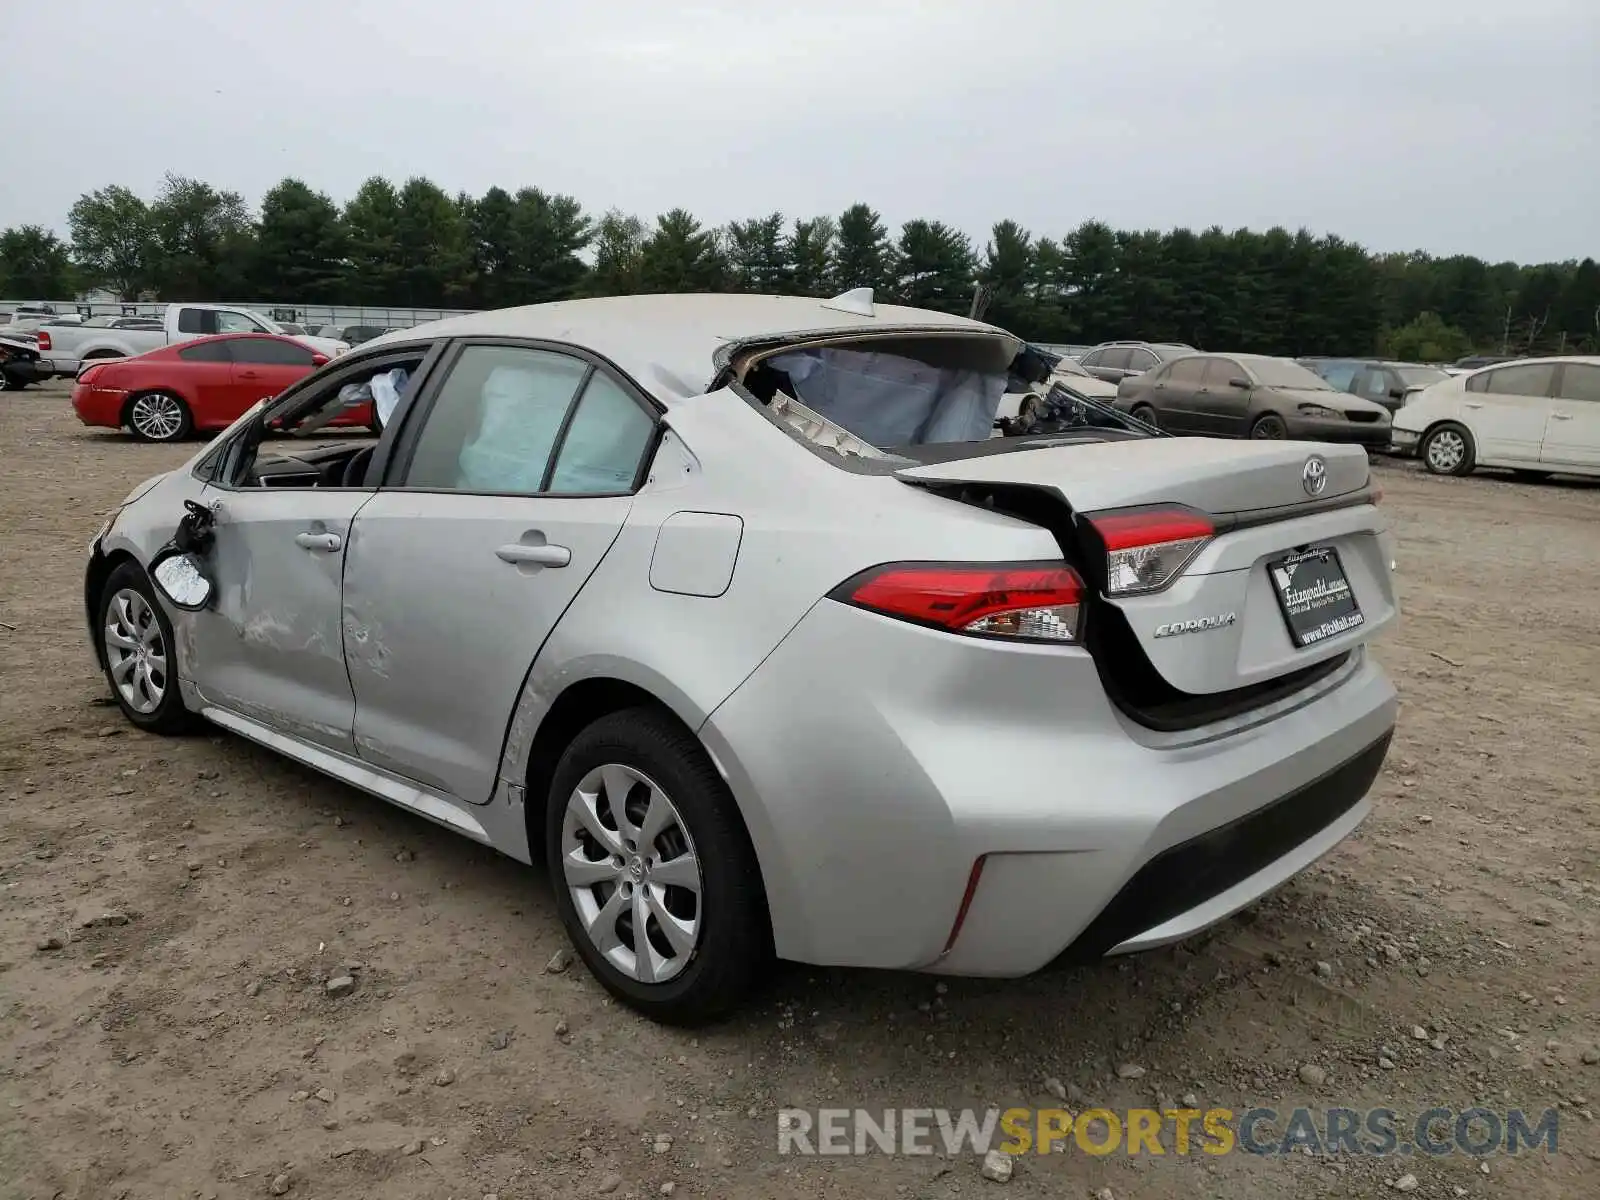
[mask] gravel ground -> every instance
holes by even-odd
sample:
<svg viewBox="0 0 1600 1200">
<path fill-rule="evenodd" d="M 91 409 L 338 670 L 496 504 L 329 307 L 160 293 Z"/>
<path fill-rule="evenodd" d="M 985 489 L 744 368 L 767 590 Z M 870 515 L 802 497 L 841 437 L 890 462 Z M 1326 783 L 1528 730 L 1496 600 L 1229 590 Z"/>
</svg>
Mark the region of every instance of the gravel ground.
<svg viewBox="0 0 1600 1200">
<path fill-rule="evenodd" d="M 614 1196 L 936 1198 L 980 1195 L 1258 1198 L 1386 1195 L 1560 1197 L 1597 1194 L 1600 1057 L 1600 826 L 1594 819 L 1600 671 L 1600 486 L 1427 478 L 1410 464 L 1379 464 L 1398 541 L 1404 620 L 1379 648 L 1403 695 L 1399 732 L 1366 826 L 1312 872 L 1204 938 L 1136 959 L 1001 984 L 783 967 L 747 1016 L 696 1035 L 655 1028 L 608 1001 L 581 968 L 546 970 L 564 941 L 541 875 L 226 735 L 167 740 L 139 735 L 111 707 L 86 645 L 79 594 L 84 547 L 104 512 L 137 482 L 189 453 L 80 428 L 58 387 L 0 396 L 0 1193 L 3 1197 L 377 1197 L 393 1200 Z M 1509 1158 L 1202 1155 L 1096 1157 L 1078 1151 L 1018 1158 L 1008 1184 L 985 1181 L 976 1157 L 801 1159 L 777 1154 L 778 1107 L 1052 1105 L 1063 1091 L 1073 1109 L 1197 1101 L 1200 1107 L 1391 1106 L 1406 1121 L 1431 1106 L 1560 1109 L 1559 1152 Z M 331 996 L 325 981 L 343 972 L 354 987 Z"/>
</svg>

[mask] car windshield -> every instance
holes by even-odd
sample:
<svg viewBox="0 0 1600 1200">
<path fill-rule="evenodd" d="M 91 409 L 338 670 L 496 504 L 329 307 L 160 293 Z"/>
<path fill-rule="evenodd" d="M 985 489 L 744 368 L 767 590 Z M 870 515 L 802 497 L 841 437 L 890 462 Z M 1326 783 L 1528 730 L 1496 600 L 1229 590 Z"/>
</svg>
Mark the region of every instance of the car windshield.
<svg viewBox="0 0 1600 1200">
<path fill-rule="evenodd" d="M 1288 360 L 1267 358 L 1263 359 L 1246 360 L 1246 364 L 1261 387 L 1327 391 L 1335 390 L 1321 377 L 1297 363 Z"/>
<path fill-rule="evenodd" d="M 1425 387 L 1450 377 L 1445 371 L 1436 368 L 1426 367 L 1400 367 L 1395 370 L 1406 387 Z"/>
</svg>

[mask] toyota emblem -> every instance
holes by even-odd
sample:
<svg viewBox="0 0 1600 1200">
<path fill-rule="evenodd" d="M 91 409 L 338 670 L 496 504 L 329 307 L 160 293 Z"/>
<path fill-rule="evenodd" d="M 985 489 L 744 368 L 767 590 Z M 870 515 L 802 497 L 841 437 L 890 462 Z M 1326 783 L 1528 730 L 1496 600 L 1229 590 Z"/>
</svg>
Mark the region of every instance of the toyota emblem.
<svg viewBox="0 0 1600 1200">
<path fill-rule="evenodd" d="M 1327 469 L 1324 461 L 1319 455 L 1307 458 L 1302 470 L 1302 482 L 1305 492 L 1312 497 L 1320 495 L 1327 487 Z"/>
</svg>

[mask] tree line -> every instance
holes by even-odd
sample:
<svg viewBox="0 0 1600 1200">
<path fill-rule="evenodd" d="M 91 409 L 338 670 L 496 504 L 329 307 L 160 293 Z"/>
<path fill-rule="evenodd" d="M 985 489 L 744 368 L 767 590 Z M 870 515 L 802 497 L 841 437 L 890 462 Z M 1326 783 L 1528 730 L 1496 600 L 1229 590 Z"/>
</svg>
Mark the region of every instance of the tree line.
<svg viewBox="0 0 1600 1200">
<path fill-rule="evenodd" d="M 199 300 L 266 298 L 285 303 L 485 309 L 583 296 L 717 290 L 823 295 L 869 285 L 878 299 L 961 313 L 973 311 L 1034 341 L 1082 343 L 1128 336 L 1272 354 L 1387 354 L 1410 359 L 1447 360 L 1468 352 L 1600 351 L 1600 269 L 1593 258 L 1532 265 L 1415 252 L 1376 254 L 1342 238 L 1283 229 L 1128 231 L 1091 219 L 1056 239 L 1000 220 L 980 249 L 968 235 L 938 220 L 912 219 L 893 233 L 874 209 L 859 202 L 838 215 L 795 219 L 776 211 L 712 228 L 681 207 L 647 220 L 615 210 L 591 215 L 575 198 L 531 187 L 452 196 L 427 178 L 370 179 L 343 205 L 296 178 L 272 187 L 254 213 L 239 193 L 171 174 L 151 201 L 117 184 L 82 195 L 68 212 L 70 243 L 38 225 L 0 232 L 0 296 L 44 299 L 102 286 L 124 299 Z"/>
</svg>

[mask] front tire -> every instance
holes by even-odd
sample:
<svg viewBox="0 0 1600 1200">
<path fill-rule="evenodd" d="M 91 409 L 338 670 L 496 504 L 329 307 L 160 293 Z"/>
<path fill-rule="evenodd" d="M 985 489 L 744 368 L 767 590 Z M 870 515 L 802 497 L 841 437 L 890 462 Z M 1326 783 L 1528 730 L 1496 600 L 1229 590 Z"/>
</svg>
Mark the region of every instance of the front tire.
<svg viewBox="0 0 1600 1200">
<path fill-rule="evenodd" d="M 1450 421 L 1436 427 L 1428 432 L 1419 448 L 1419 456 L 1428 471 L 1436 475 L 1465 476 L 1473 470 L 1475 465 L 1475 447 L 1471 433 L 1463 426 Z"/>
<path fill-rule="evenodd" d="M 1251 439 L 1268 440 L 1285 440 L 1289 436 L 1286 425 L 1282 418 L 1276 414 L 1268 413 L 1258 418 L 1251 428 L 1250 435 Z"/>
<path fill-rule="evenodd" d="M 195 719 L 182 704 L 178 682 L 173 627 L 157 601 L 150 580 L 137 564 L 126 561 L 111 573 L 99 599 L 97 634 L 105 663 L 104 674 L 125 717 L 140 729 L 169 736 L 192 729 Z"/>
<path fill-rule="evenodd" d="M 179 397 L 170 392 L 156 391 L 135 396 L 128 404 L 126 423 L 136 439 L 148 442 L 179 442 L 189 437 L 193 431 L 193 417 L 188 405 Z"/>
<path fill-rule="evenodd" d="M 546 808 L 546 855 L 558 912 L 568 935 L 591 972 L 610 993 L 650 1018 L 671 1025 L 697 1025 L 722 1017 L 741 1004 L 770 955 L 770 922 L 755 856 L 730 792 L 701 746 L 686 730 L 655 709 L 637 708 L 602 717 L 577 735 L 557 765 Z"/>
</svg>

